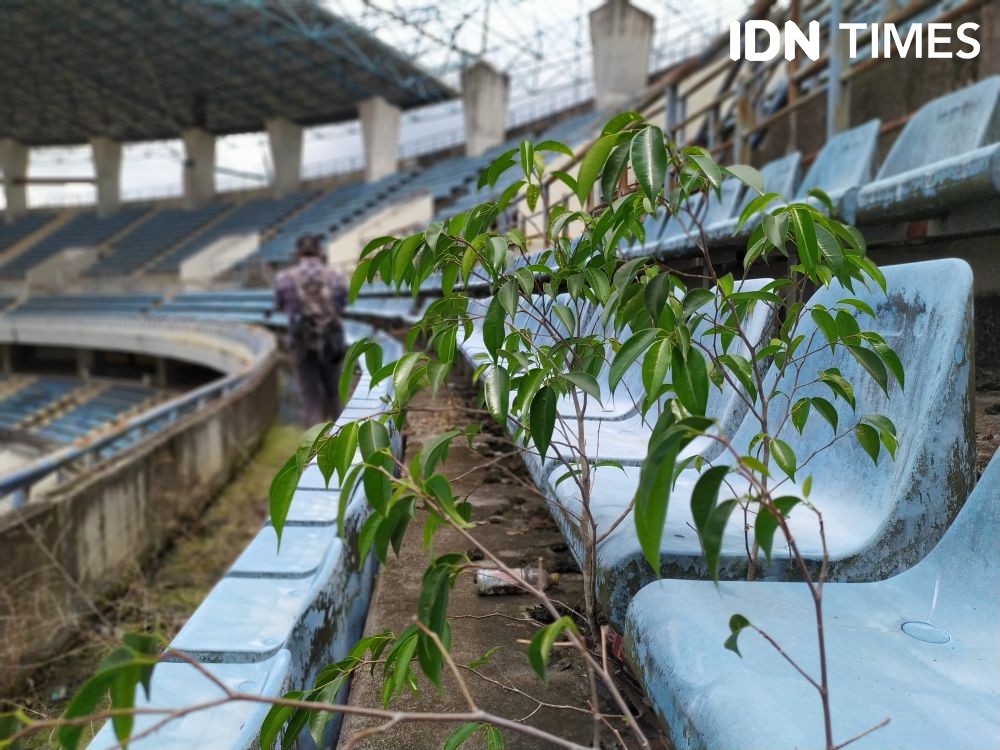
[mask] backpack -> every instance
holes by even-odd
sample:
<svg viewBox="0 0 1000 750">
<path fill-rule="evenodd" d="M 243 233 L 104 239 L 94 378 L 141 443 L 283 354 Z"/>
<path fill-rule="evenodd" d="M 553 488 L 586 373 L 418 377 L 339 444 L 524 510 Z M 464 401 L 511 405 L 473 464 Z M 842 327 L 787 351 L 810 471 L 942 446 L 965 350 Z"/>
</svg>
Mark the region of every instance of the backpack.
<svg viewBox="0 0 1000 750">
<path fill-rule="evenodd" d="M 332 295 L 326 273 L 305 275 L 296 267 L 290 274 L 299 304 L 299 312 L 290 323 L 290 336 L 292 344 L 299 350 L 315 353 L 322 361 L 335 362 L 343 359 L 346 352 L 346 343 L 343 330 Z"/>
</svg>

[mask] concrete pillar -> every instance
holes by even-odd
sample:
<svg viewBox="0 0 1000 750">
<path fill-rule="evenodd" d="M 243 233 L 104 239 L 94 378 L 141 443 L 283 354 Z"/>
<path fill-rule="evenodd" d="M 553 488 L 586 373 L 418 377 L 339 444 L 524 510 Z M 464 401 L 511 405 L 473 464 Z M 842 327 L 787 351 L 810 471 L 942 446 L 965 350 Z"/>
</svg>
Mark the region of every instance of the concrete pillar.
<svg viewBox="0 0 1000 750">
<path fill-rule="evenodd" d="M 89 378 L 94 366 L 94 354 L 93 350 L 87 349 L 77 349 L 76 354 L 76 360 L 77 376 L 85 380 Z"/>
<path fill-rule="evenodd" d="M 480 60 L 461 70 L 461 84 L 466 144 L 466 154 L 470 156 L 478 155 L 503 142 L 505 137 L 509 84 L 509 76 L 496 70 L 488 63 Z"/>
<path fill-rule="evenodd" d="M 211 201 L 215 194 L 215 136 L 199 128 L 192 128 L 182 132 L 186 158 L 183 168 L 184 201 L 187 208 L 197 208 Z"/>
<path fill-rule="evenodd" d="M 360 102 L 358 106 L 365 156 L 365 178 L 369 183 L 394 172 L 397 168 L 400 110 L 381 97 L 376 96 Z"/>
<path fill-rule="evenodd" d="M 13 139 L 3 138 L 0 142 L 0 168 L 3 172 L 5 197 L 6 201 L 6 218 L 8 222 L 13 222 L 27 211 L 27 189 L 24 183 L 16 184 L 15 179 L 26 177 L 28 165 L 29 151 L 27 146 Z"/>
<path fill-rule="evenodd" d="M 98 215 L 102 217 L 112 214 L 119 208 L 121 201 L 121 188 L 122 148 L 121 143 L 102 136 L 98 136 L 90 138 L 96 180 L 97 208 Z"/>
<path fill-rule="evenodd" d="M 605 4 L 592 11 L 589 16 L 593 55 L 593 76 L 597 109 L 620 107 L 645 88 L 647 84 L 649 60 L 654 28 L 654 17 L 630 4 L 628 0 L 608 0 Z"/>
<path fill-rule="evenodd" d="M 282 197 L 298 190 L 301 182 L 301 169 L 303 138 L 302 127 L 285 118 L 274 118 L 266 122 L 272 160 L 274 167 L 274 180 L 273 187 L 276 197 Z"/>
<path fill-rule="evenodd" d="M 156 360 L 156 371 L 153 380 L 153 384 L 158 388 L 166 388 L 168 383 L 168 364 L 166 359 L 159 356 Z"/>
</svg>

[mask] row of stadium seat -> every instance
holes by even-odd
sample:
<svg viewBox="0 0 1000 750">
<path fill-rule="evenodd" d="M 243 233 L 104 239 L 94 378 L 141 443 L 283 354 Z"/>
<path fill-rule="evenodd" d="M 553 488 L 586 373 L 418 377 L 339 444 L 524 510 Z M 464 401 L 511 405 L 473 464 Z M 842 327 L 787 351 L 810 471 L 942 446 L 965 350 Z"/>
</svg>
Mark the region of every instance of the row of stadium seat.
<svg viewBox="0 0 1000 750">
<path fill-rule="evenodd" d="M 253 232 L 263 232 L 280 223 L 286 217 L 317 196 L 318 191 L 300 191 L 278 199 L 267 196 L 252 198 L 240 204 L 219 221 L 212 225 L 205 231 L 182 243 L 153 264 L 150 270 L 156 272 L 176 272 L 183 261 L 204 249 L 214 242 L 225 236 Z"/>
<path fill-rule="evenodd" d="M 108 382 L 74 377 L 40 376 L 36 377 L 19 375 L 8 380 L 0 398 L 0 428 L 10 430 L 24 430 L 42 439 L 60 444 L 67 444 L 101 429 L 109 427 L 120 418 L 148 407 L 159 393 L 156 389 L 135 383 Z"/>
<path fill-rule="evenodd" d="M 55 408 L 58 404 L 66 402 L 72 394 L 85 384 L 81 378 L 70 378 L 43 376 L 26 381 L 20 388 L 9 392 L 0 400 L 0 428 L 11 430 L 20 428 L 24 423 L 39 420 L 41 416 Z"/>
<path fill-rule="evenodd" d="M 804 200 L 811 189 L 821 188 L 828 193 L 840 215 L 863 226 L 923 218 L 981 202 L 988 221 L 1000 223 L 1000 89 L 1000 76 L 995 76 L 927 103 L 909 120 L 872 180 L 880 122 L 876 119 L 831 137 L 821 150 L 803 179 L 799 180 L 801 154 L 797 151 L 765 165 L 760 169 L 767 191 Z M 734 234 L 739 215 L 756 195 L 732 177 L 723 183 L 720 196 L 711 195 L 705 207 L 696 199 L 690 207 L 711 244 L 743 243 L 755 225 L 751 222 Z M 647 219 L 645 242 L 635 244 L 626 251 L 631 255 L 653 254 L 667 261 L 698 255 L 694 236 L 699 226 L 686 214 L 671 219 L 660 213 Z"/>
<path fill-rule="evenodd" d="M 269 521 L 241 553 L 234 549 L 235 562 L 171 642 L 171 649 L 185 653 L 230 687 L 261 696 L 278 697 L 287 691 L 311 686 L 319 668 L 343 657 L 362 633 L 377 564 L 373 556 L 361 561 L 357 556 L 357 538 L 370 510 L 361 482 L 352 487 L 327 487 L 316 463 L 310 463 L 303 471 L 286 519 L 279 553 L 275 531 Z M 233 701 L 173 722 L 129 745 L 141 748 L 227 747 L 241 750 L 258 746 L 257 739 L 268 705 Z M 218 688 L 194 667 L 176 659 L 159 664 L 153 674 L 149 700 L 139 688 L 135 705 L 182 707 L 221 697 Z M 337 424 L 381 412 L 392 387 L 388 380 L 372 387 L 369 374 L 364 371 Z M 109 725 L 105 725 L 88 747 L 97 750 L 118 746 Z M 345 538 L 338 537 L 338 507 L 341 493 L 350 493 L 344 516 Z M 379 334 L 387 361 L 400 356 L 399 344 Z M 134 733 L 144 732 L 159 720 L 155 715 L 137 715 Z M 337 719 L 328 728 L 327 742 L 333 744 L 340 726 Z M 392 433 L 393 452 L 401 456 L 400 435 Z M 370 329 L 352 328 L 350 336 L 371 335 Z"/>
<path fill-rule="evenodd" d="M 128 415 L 137 413 L 151 405 L 158 392 L 154 389 L 140 384 L 120 383 L 113 383 L 85 400 L 66 409 L 54 417 L 31 428 L 31 432 L 45 439 L 58 443 L 69 443 L 112 425 Z"/>
<path fill-rule="evenodd" d="M 99 246 L 134 222 L 150 212 L 149 206 L 128 206 L 105 218 L 99 218 L 95 210 L 86 210 L 75 215 L 58 228 L 0 267 L 0 275 L 7 277 L 22 277 L 30 269 L 66 248 Z"/>
<path fill-rule="evenodd" d="M 851 382 L 867 384 L 856 389 L 857 409 L 839 403 L 840 424 L 852 424 L 859 414 L 882 413 L 894 421 L 900 446 L 894 460 L 883 457 L 877 465 L 851 439 L 833 442 L 826 423 L 809 422 L 801 435 L 785 436 L 803 456 L 818 454 L 809 468 L 814 484 L 810 498 L 824 514 L 831 581 L 877 581 L 913 567 L 934 547 L 973 486 L 975 473 L 970 404 L 972 274 L 962 260 L 938 260 L 883 268 L 889 292 L 832 287 L 818 291 L 809 303 L 833 308 L 844 296 L 863 300 L 877 312 L 874 327 L 897 350 L 907 376 L 906 389 L 894 388 L 887 398 L 850 356 L 812 342 L 798 382 L 810 382 L 821 369 L 836 368 Z M 684 471 L 675 483 L 661 548 L 661 569 L 653 572 L 645 563 L 632 522 L 615 525 L 635 494 L 641 466 L 629 466 L 594 470 L 590 503 L 600 533 L 610 531 L 597 552 L 597 589 L 610 622 L 624 632 L 658 713 L 666 718 L 677 747 L 815 746 L 821 722 L 767 722 L 763 736 L 756 717 L 767 715 L 764 700 L 798 700 L 802 716 L 818 712 L 812 694 L 789 684 L 787 697 L 768 690 L 758 707 L 750 681 L 768 681 L 785 666 L 765 645 L 755 654 L 757 669 L 747 673 L 723 648 L 729 614 L 750 609 L 768 631 L 775 613 L 797 649 L 810 649 L 811 606 L 803 583 L 729 585 L 738 602 L 720 601 L 713 584 L 673 580 L 705 578 L 707 571 L 688 505 L 698 471 Z M 954 610 L 927 613 L 933 591 L 891 580 L 877 585 L 912 595 L 889 606 L 848 584 L 836 589 L 859 609 L 829 603 L 827 617 L 837 623 L 838 653 L 852 651 L 855 637 L 871 656 L 870 667 L 858 667 L 869 680 L 844 667 L 835 690 L 854 711 L 837 704 L 838 732 L 845 737 L 878 721 L 894 694 L 925 691 L 948 698 L 915 714 L 899 702 L 893 724 L 880 732 L 878 747 L 923 746 L 925 722 L 935 725 L 933 747 L 993 746 L 966 742 L 972 737 L 996 741 L 1000 728 L 994 719 L 976 718 L 971 735 L 948 717 L 956 703 L 985 708 L 989 676 L 1000 666 L 995 628 L 988 624 L 998 615 L 995 595 L 988 602 L 958 594 L 947 597 Z M 587 409 L 588 451 L 592 460 L 620 460 L 649 439 L 652 427 L 629 407 L 642 398 L 641 364 L 635 363 L 615 394 L 608 391 L 606 373 L 600 378 L 603 400 Z M 559 482 L 563 471 L 528 444 L 522 454 L 575 555 L 582 561 L 581 498 L 575 482 Z M 712 389 L 708 412 L 739 452 L 747 452 L 760 428 L 731 388 Z M 725 532 L 719 569 L 724 580 L 745 575 L 746 549 L 743 519 L 734 517 Z M 957 647 L 943 654 L 899 628 L 904 619 L 943 621 Z M 804 510 L 789 518 L 800 552 L 817 565 L 825 552 L 814 517 Z M 997 525 L 997 484 L 981 486 L 966 515 Z M 758 577 L 779 581 L 790 577 L 788 552 L 776 549 L 771 564 L 760 563 Z M 939 550 L 935 561 L 909 570 L 907 582 L 929 581 L 938 567 L 959 568 L 958 562 Z M 973 548 L 990 559 L 986 575 L 996 584 L 997 538 L 978 535 L 990 546 Z M 768 338 L 767 311 L 750 312 L 745 327 L 759 338 Z M 484 350 L 480 330 L 462 345 L 467 359 L 477 366 Z M 877 654 L 891 652 L 909 668 L 904 677 L 883 669 Z M 578 309 L 579 335 L 598 330 L 596 310 Z M 711 460 L 718 452 L 716 440 L 695 441 L 688 451 Z M 549 335 L 525 313 L 514 321 L 544 343 Z M 734 730 L 727 707 L 742 695 L 747 712 Z M 711 351 L 719 348 L 718 334 L 707 331 L 701 341 Z M 968 537 L 974 524 L 966 519 L 950 537 Z M 815 323 L 807 319 L 801 332 L 810 343 Z M 558 439 L 576 440 L 576 420 Z M 692 701 L 692 695 L 707 694 L 712 682 L 712 700 Z M 943 548 L 957 554 L 962 544 L 954 539 Z M 538 298 L 535 306 L 544 311 L 554 302 Z M 559 330 L 563 324 L 552 314 L 548 324 Z M 765 379 L 780 388 L 774 369 Z M 692 640 L 679 643 L 676 631 L 686 633 Z M 718 684 L 718 674 L 734 675 L 732 679 Z M 709 649 L 705 632 L 716 634 Z M 745 282 L 758 289 L 766 280 Z M 871 686 L 860 697 L 858 684 Z"/>
</svg>

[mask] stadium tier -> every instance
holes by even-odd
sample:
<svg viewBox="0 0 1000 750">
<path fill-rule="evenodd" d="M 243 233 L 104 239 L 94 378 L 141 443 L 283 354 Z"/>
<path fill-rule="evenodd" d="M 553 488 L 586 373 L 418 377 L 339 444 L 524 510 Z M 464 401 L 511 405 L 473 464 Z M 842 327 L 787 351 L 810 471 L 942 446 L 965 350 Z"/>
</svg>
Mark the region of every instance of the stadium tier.
<svg viewBox="0 0 1000 750">
<path fill-rule="evenodd" d="M 586 365 L 587 399 L 552 397 L 556 433 L 546 452 L 512 415 L 492 426 L 515 447 L 557 545 L 596 576 L 596 608 L 615 632 L 663 732 L 654 744 L 681 748 L 838 747 L 822 739 L 818 702 L 801 675 L 814 670 L 816 627 L 803 571 L 823 570 L 837 736 L 843 740 L 891 712 L 892 723 L 858 739 L 858 747 L 962 749 L 1000 747 L 1000 642 L 996 630 L 1000 455 L 977 481 L 976 356 L 999 357 L 996 240 L 1000 233 L 1000 74 L 965 61 L 950 86 L 915 75 L 893 87 L 899 68 L 872 83 L 848 60 L 790 68 L 730 65 L 725 32 L 710 47 L 653 73 L 641 64 L 626 91 L 607 91 L 612 75 L 595 76 L 592 99 L 509 130 L 505 102 L 490 137 L 473 149 L 474 117 L 463 122 L 468 140 L 432 154 L 399 149 L 364 112 L 388 109 L 394 139 L 403 105 L 439 101 L 453 92 L 391 49 L 347 24 L 337 28 L 389 66 L 358 64 L 340 79 L 324 51 L 299 50 L 311 81 L 260 91 L 236 67 L 217 83 L 228 96 L 191 105 L 191 70 L 178 75 L 179 104 L 167 88 L 141 134 L 164 139 L 183 122 L 185 200 L 107 205 L 95 145 L 95 206 L 42 210 L 6 203 L 11 221 L 0 224 L 0 432 L 36 453 L 4 479 L 0 509 L 59 532 L 36 568 L 84 571 L 79 581 L 46 578 L 34 614 L 41 622 L 16 634 L 38 664 L 65 645 L 43 635 L 90 617 L 83 600 L 120 585 L 121 570 L 169 545 L 178 521 L 198 514 L 224 489 L 271 426 L 288 379 L 281 371 L 287 324 L 269 285 L 304 233 L 324 235 L 333 263 L 349 274 L 363 245 L 375 237 L 407 233 L 497 199 L 520 174 L 520 139 L 565 141 L 578 155 L 600 137 L 609 115 L 635 108 L 682 146 L 702 146 L 724 163 L 754 164 L 776 207 L 795 200 L 826 208 L 857 227 L 884 276 L 885 288 L 823 277 L 815 286 L 770 286 L 798 261 L 774 257 L 746 273 L 744 255 L 751 233 L 773 229 L 767 217 L 738 222 L 759 192 L 730 173 L 672 215 L 651 205 L 640 237 L 614 238 L 619 257 L 656 261 L 681 291 L 650 316 L 683 344 L 660 362 L 638 358 L 612 376 L 621 341 L 600 347 Z M 378 568 L 374 554 L 358 557 L 359 542 L 369 532 L 377 471 L 332 481 L 299 454 L 287 517 L 256 518 L 251 541 L 223 551 L 232 562 L 169 641 L 193 663 L 167 658 L 153 673 L 151 697 L 139 688 L 135 705 L 177 708 L 219 696 L 210 678 L 267 700 L 308 688 L 324 666 L 343 658 L 365 628 Z M 528 250 L 509 254 L 507 286 L 492 293 L 480 267 L 453 283 L 468 295 L 472 327 L 430 342 L 465 358 L 448 376 L 477 385 L 496 373 L 487 315 L 519 294 L 509 345 L 521 335 L 547 357 L 561 338 L 632 336 L 600 301 L 582 301 L 579 286 L 609 284 L 601 273 L 567 278 L 532 264 L 547 245 L 546 214 L 555 206 L 609 218 L 602 185 L 580 200 L 553 169 L 577 175 L 581 160 L 548 150 L 539 206 L 514 199 L 489 228 L 519 231 Z M 771 447 L 759 452 L 760 473 L 822 511 L 823 526 L 808 514 L 785 515 L 796 544 L 750 555 L 758 528 L 737 511 L 715 529 L 721 549 L 710 561 L 697 516 L 700 481 L 727 448 L 755 457 L 770 419 L 775 435 L 808 460 L 789 472 Z M 344 311 L 347 339 L 370 338 L 376 348 L 356 362 L 356 383 L 336 425 L 391 411 L 397 382 L 384 365 L 404 355 L 403 339 L 437 300 L 451 268 L 410 289 L 369 281 Z M 762 367 L 753 386 L 704 371 L 706 429 L 681 452 L 658 551 L 646 549 L 634 522 L 655 424 L 666 407 L 688 416 L 676 370 L 694 351 Z M 244 701 L 216 705 L 169 723 L 151 712 L 136 715 L 137 748 L 258 747 L 268 705 Z M 361 171 L 302 181 L 302 129 L 340 119 L 357 109 L 366 159 Z M 215 194 L 214 138 L 248 131 L 265 127 L 274 158 L 268 188 L 227 195 Z M 737 611 L 767 622 L 805 666 L 798 675 L 764 642 L 747 643 L 742 662 L 724 649 L 727 618 Z M 842 20 L 877 22 L 887 8 L 910 23 L 974 13 L 984 3 L 920 2 L 917 10 L 892 2 L 847 0 Z M 870 362 L 843 342 L 859 337 L 854 311 L 871 311 L 865 342 L 889 343 L 906 375 L 880 385 Z M 773 339 L 789 288 L 804 305 L 840 312 L 830 335 L 821 315 L 803 316 L 788 354 Z M 837 430 L 863 415 L 892 419 L 891 460 Z M 0 110 L 0 129 L 40 147 L 83 137 L 54 117 L 31 130 Z M 747 303 L 739 338 L 711 317 L 723 287 L 769 299 Z M 807 395 L 826 422 L 755 409 L 745 394 L 768 389 L 773 401 Z M 402 466 L 428 438 L 388 419 L 389 455 Z M 250 19 L 259 3 L 194 3 L 206 23 Z M 715 494 L 735 508 L 765 492 L 733 473 Z M 477 180 L 490 161 L 512 148 L 518 168 L 480 190 Z M 833 29 L 842 4 L 819 1 L 790 11 Z M 593 37 L 594 68 L 628 55 L 622 40 L 608 49 Z M 639 310 L 657 303 L 651 273 L 628 304 Z M 267 50 L 268 64 L 294 78 L 296 58 Z M 318 743 L 302 732 L 298 746 L 336 746 L 339 716 Z M 571 249 L 586 248 L 576 218 L 562 229 Z M 334 24 L 318 4 L 293 0 L 285 5 Z M 109 723 L 89 743 L 96 750 L 119 744 Z M 616 182 L 614 204 L 641 179 L 627 172 Z M 826 401 L 836 377 L 848 381 L 851 397 Z M 555 444 L 579 448 L 577 464 L 553 456 Z M 706 319 L 678 336 L 680 311 Z M 8 563 L 40 552 L 22 540 Z M 837 256 L 835 248 L 811 228 L 818 252 Z M 233 38 L 246 40 L 250 23 L 227 23 Z M 105 118 L 132 135 L 120 107 Z M 5 190 L 15 198 L 20 185 L 5 166 Z M 0 524 L 0 547 L 21 531 Z M 79 254 L 82 267 L 48 270 Z M 0 609 L 0 637 L 15 628 Z M 587 482 L 567 481 L 589 463 Z M 196 268 L 218 251 L 218 268 Z M 606 6 L 626 13 L 627 0 L 611 0 Z"/>
<path fill-rule="evenodd" d="M 128 206 L 107 217 L 101 219 L 94 210 L 85 210 L 75 215 L 56 229 L 7 262 L 0 266 L 0 276 L 22 277 L 28 270 L 66 248 L 75 247 L 98 247 L 152 210 L 147 206 Z"/>
<path fill-rule="evenodd" d="M 239 205 L 210 227 L 189 240 L 183 242 L 158 260 L 149 269 L 154 272 L 176 272 L 184 260 L 198 253 L 217 240 L 229 235 L 237 235 L 247 233 L 264 233 L 318 195 L 315 191 L 299 191 L 283 198 L 259 197 L 249 199 Z"/>
<path fill-rule="evenodd" d="M 127 275 L 139 270 L 159 255 L 187 238 L 228 211 L 234 210 L 230 204 L 214 203 L 199 209 L 162 208 L 117 239 L 106 254 L 86 271 L 88 275 L 98 276 Z"/>
</svg>

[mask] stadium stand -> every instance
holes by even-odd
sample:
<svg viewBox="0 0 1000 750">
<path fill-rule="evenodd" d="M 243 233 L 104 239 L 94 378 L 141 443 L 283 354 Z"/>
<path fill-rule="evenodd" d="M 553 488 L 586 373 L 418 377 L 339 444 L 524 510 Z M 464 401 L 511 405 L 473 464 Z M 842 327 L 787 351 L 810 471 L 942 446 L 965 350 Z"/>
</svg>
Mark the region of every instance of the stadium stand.
<svg viewBox="0 0 1000 750">
<path fill-rule="evenodd" d="M 877 311 L 873 325 L 895 349 L 908 376 L 905 391 L 895 387 L 888 398 L 844 351 L 833 355 L 822 344 L 811 344 L 816 353 L 804 362 L 801 382 L 809 382 L 810 374 L 834 366 L 851 382 L 865 384 L 855 392 L 858 414 L 885 414 L 897 424 L 900 449 L 893 461 L 874 465 L 854 441 L 839 441 L 819 452 L 811 468 L 815 483 L 811 499 L 823 506 L 832 580 L 871 580 L 904 569 L 918 560 L 937 540 L 955 511 L 941 497 L 966 497 L 974 474 L 974 435 L 970 433 L 970 381 L 972 274 L 966 263 L 954 259 L 883 267 L 888 292 L 855 289 L 853 294 Z M 609 619 L 620 628 L 629 599 L 655 574 L 644 565 L 633 525 L 618 525 L 598 551 L 598 573 Z M 698 539 L 691 533 L 688 498 L 700 473 L 688 469 L 677 478 L 661 552 L 661 574 L 672 577 L 704 577 L 706 573 Z M 638 467 L 601 468 L 595 470 L 591 508 L 600 527 L 612 523 L 632 499 L 639 479 Z M 742 519 L 733 518 L 725 533 L 719 565 L 720 577 L 729 578 L 745 575 L 745 543 Z M 569 517 L 580 504 L 577 486 L 550 476 L 548 486 L 552 511 L 572 543 L 575 525 Z M 803 516 L 789 521 L 806 560 L 822 559 L 823 547 L 812 519 Z M 817 427 L 793 438 L 804 456 L 828 444 L 831 436 Z M 746 418 L 731 441 L 744 453 L 761 426 Z M 809 303 L 830 306 L 851 293 L 835 284 L 817 292 Z M 786 556 L 777 550 L 771 565 L 762 565 L 757 575 L 768 578 L 784 576 Z M 816 325 L 810 319 L 799 326 L 807 342 Z M 854 410 L 838 401 L 842 422 L 847 423 Z M 773 368 L 764 382 L 775 382 Z M 944 283 L 949 294 L 937 293 Z"/>
<path fill-rule="evenodd" d="M 343 657 L 362 632 L 376 570 L 375 556 L 357 559 L 357 538 L 370 511 L 361 481 L 350 487 L 327 486 L 315 464 L 309 465 L 303 473 L 286 517 L 281 548 L 277 547 L 274 527 L 267 522 L 212 590 L 170 644 L 170 648 L 184 652 L 239 689 L 276 698 L 288 690 L 312 684 L 319 667 Z M 134 744 L 140 748 L 205 747 L 254 748 L 266 710 L 262 707 L 239 708 L 227 704 L 191 715 L 185 721 L 170 723 Z M 149 705 L 188 704 L 196 694 L 205 694 L 212 689 L 200 680 L 191 665 L 173 664 L 170 669 L 156 670 L 151 681 L 155 702 Z M 378 412 L 379 397 L 390 394 L 391 384 L 384 380 L 372 388 L 369 374 L 364 369 L 339 422 Z M 88 746 L 93 750 L 105 750 L 118 744 L 109 724 L 105 726 Z M 399 344 L 380 333 L 375 339 L 381 343 L 387 362 L 402 354 Z M 349 494 L 343 521 L 345 538 L 338 537 L 338 510 L 341 494 Z M 156 719 L 150 715 L 136 717 L 137 732 L 151 728 Z M 327 729 L 327 738 L 334 743 L 339 727 L 339 717 Z M 403 444 L 393 432 L 393 449 L 399 457 Z M 149 703 L 141 690 L 136 696 L 137 706 Z M 370 334 L 372 330 L 354 327 L 350 334 Z"/>
<path fill-rule="evenodd" d="M 287 323 L 285 315 L 274 310 L 274 295 L 270 289 L 235 289 L 199 292 L 181 292 L 162 303 L 154 312 L 161 315 L 172 315 L 234 321 L 282 327 Z"/>
<path fill-rule="evenodd" d="M 213 203 L 198 209 L 161 208 L 117 240 L 109 253 L 87 269 L 86 274 L 92 276 L 127 275 L 138 270 L 157 256 L 196 232 L 233 208 L 229 204 Z"/>
<path fill-rule="evenodd" d="M 40 376 L 0 400 L 0 428 L 14 430 L 39 421 L 61 404 L 67 403 L 74 393 L 84 385 L 84 381 L 78 378 Z"/>
<path fill-rule="evenodd" d="M 837 735 L 850 736 L 888 714 L 902 718 L 877 736 L 878 747 L 931 746 L 950 749 L 998 745 L 995 674 L 1000 661 L 996 636 L 1000 459 L 996 457 L 972 494 L 972 273 L 962 260 L 938 260 L 885 267 L 890 296 L 854 289 L 878 314 L 876 326 L 902 355 L 908 383 L 886 397 L 873 386 L 858 392 L 858 411 L 887 413 L 900 429 L 897 460 L 873 465 L 853 442 L 841 441 L 813 465 L 814 495 L 824 506 L 833 579 L 827 606 L 831 659 L 861 666 L 835 678 Z M 613 626 L 623 630 L 631 657 L 675 747 L 814 746 L 817 706 L 797 675 L 780 673 L 766 644 L 745 645 L 742 665 L 721 648 L 727 617 L 735 611 L 770 620 L 772 633 L 794 650 L 812 648 L 807 596 L 801 584 L 686 581 L 653 578 L 705 578 L 706 570 L 687 506 L 696 471 L 680 476 L 661 548 L 661 571 L 644 564 L 631 523 L 621 523 L 597 552 L 602 604 Z M 171 642 L 229 685 L 270 697 L 309 684 L 320 666 L 341 656 L 362 630 L 375 564 L 355 559 L 355 543 L 369 510 L 362 485 L 327 488 L 312 464 L 301 477 L 279 552 L 273 527 L 267 522 Z M 926 102 L 910 119 L 865 110 L 867 121 L 808 147 L 791 138 L 774 147 L 763 125 L 746 129 L 736 106 L 716 106 L 697 129 L 697 140 L 712 146 L 724 142 L 759 165 L 767 189 L 802 200 L 813 186 L 827 191 L 840 215 L 868 227 L 934 220 L 951 211 L 980 211 L 1000 227 L 1000 76 Z M 477 157 L 453 155 L 369 183 L 357 181 L 277 199 L 266 195 L 189 210 L 132 206 L 105 220 L 86 210 L 1 265 L 0 276 L 16 278 L 63 248 L 79 244 L 114 245 L 88 275 L 175 274 L 183 262 L 230 233 L 259 232 L 264 237 L 254 259 L 285 264 L 301 232 L 336 234 L 415 192 L 430 194 L 438 220 L 497 196 L 502 186 L 477 190 L 475 180 L 485 163 L 516 143 L 510 140 Z M 149 408 L 160 393 L 142 386 L 18 374 L 0 384 L 0 425 L 67 446 Z M 283 328 L 268 288 L 181 292 L 29 296 L 0 320 L 36 315 L 63 317 L 104 312 L 140 325 L 251 324 Z M 587 443 L 593 459 L 622 461 L 626 469 L 597 468 L 593 509 L 603 528 L 619 518 L 634 494 L 650 428 L 633 404 L 641 392 L 641 371 L 633 366 L 620 389 L 586 415 Z M 254 747 L 267 706 L 233 702 L 164 726 L 135 747 Z M 385 326 L 415 323 L 430 302 L 440 278 L 428 280 L 419 297 L 367 284 L 347 314 Z M 738 246 L 750 227 L 733 237 L 736 218 L 753 196 L 733 179 L 706 203 L 694 202 L 713 253 Z M 575 556 L 583 559 L 574 511 L 580 501 L 572 482 L 557 484 L 554 468 L 527 445 L 522 455 Z M 698 262 L 682 219 L 660 213 L 646 219 L 646 241 L 622 247 L 626 256 L 652 255 L 671 263 Z M 218 690 L 190 665 L 167 661 L 154 673 L 154 706 L 179 706 L 218 697 Z M 759 428 L 746 417 L 733 390 L 713 390 L 709 411 L 737 446 L 749 446 Z M 753 111 L 764 122 L 798 95 L 821 92 L 818 80 L 763 80 Z M 579 145 L 598 133 L 604 115 L 587 110 L 554 123 L 539 136 Z M 340 421 L 379 411 L 392 386 L 388 379 L 372 390 L 364 371 Z M 28 239 L 56 215 L 34 210 L 13 224 L 0 224 L 0 252 Z M 724 578 L 745 574 L 745 536 L 735 522 L 726 532 L 721 569 Z M 814 528 L 791 517 L 803 553 L 814 563 L 823 556 Z M 809 368 L 835 367 L 863 382 L 855 362 L 818 354 Z M 817 429 L 795 438 L 804 453 L 827 444 L 831 435 Z M 787 558 L 779 550 L 759 575 L 773 579 L 787 578 Z M 847 11 L 851 21 L 879 20 L 877 3 L 857 3 Z M 461 346 L 470 362 L 484 349 L 479 329 Z M 576 317 L 583 330 L 597 330 L 597 310 L 581 310 Z M 817 292 L 812 301 L 828 304 L 847 293 L 837 286 Z M 875 161 L 881 145 L 905 122 L 880 169 Z M 107 444 L 110 452 L 142 438 L 138 428 Z M 98 750 L 118 744 L 106 726 L 90 745 Z M 345 494 L 347 537 L 337 537 L 338 503 Z M 377 333 L 387 361 L 399 355 L 400 345 Z M 177 415 L 162 414 L 143 427 L 150 432 L 172 424 Z M 526 219 L 514 206 L 500 219 L 502 228 Z M 541 326 L 522 317 L 517 321 L 544 342 Z M 370 327 L 350 323 L 350 337 L 372 334 Z M 754 315 L 751 326 L 765 334 L 771 321 Z M 151 727 L 158 717 L 139 716 L 136 731 Z M 827 22 L 825 3 L 806 13 Z M 655 83 L 675 93 L 682 78 Z M 394 449 L 401 456 L 401 437 L 393 433 Z M 750 707 L 734 719 L 733 704 Z M 808 719 L 788 722 L 789 710 Z M 473 301 L 476 316 L 488 301 Z"/>
<path fill-rule="evenodd" d="M 1000 75 L 991 77 L 925 104 L 911 119 L 893 145 L 874 181 L 863 188 L 858 196 L 857 216 L 861 222 L 882 222 L 924 216 L 949 210 L 970 201 L 979 202 L 990 200 L 995 209 L 1000 197 Z"/>
<path fill-rule="evenodd" d="M 391 192 L 401 183 L 405 185 L 409 178 L 408 174 L 394 175 L 372 183 L 351 183 L 338 186 L 329 190 L 278 227 L 273 235 L 261 244 L 257 257 L 267 262 L 287 262 L 291 259 L 296 239 L 303 233 L 328 234 L 359 218 L 374 208 L 380 207 Z"/>
<path fill-rule="evenodd" d="M 19 303 L 7 312 L 12 315 L 37 314 L 117 313 L 122 314 L 148 312 L 160 301 L 160 295 L 154 293 L 98 294 L 73 294 L 32 296 Z"/>
<path fill-rule="evenodd" d="M 0 276 L 21 277 L 34 266 L 63 250 L 70 247 L 97 247 L 138 220 L 151 209 L 147 206 L 135 205 L 126 207 L 103 219 L 93 210 L 81 211 L 55 230 L 0 267 Z"/>
<path fill-rule="evenodd" d="M 148 269 L 153 272 L 176 272 L 183 261 L 199 252 L 217 240 L 227 235 L 251 232 L 266 232 L 279 223 L 286 217 L 317 196 L 316 191 L 300 191 L 279 199 L 265 196 L 251 198 L 240 204 L 218 222 L 189 240 L 182 243 L 154 262 Z"/>
<path fill-rule="evenodd" d="M 27 238 L 31 234 L 40 229 L 54 218 L 55 214 L 47 211 L 31 211 L 14 223 L 0 221 L 0 252 L 4 251 Z"/>
<path fill-rule="evenodd" d="M 156 389 L 137 384 L 121 383 L 112 383 L 52 417 L 36 423 L 31 429 L 34 434 L 57 443 L 67 443 L 107 427 L 127 414 L 136 413 L 151 405 L 153 399 L 157 394 Z"/>
</svg>

